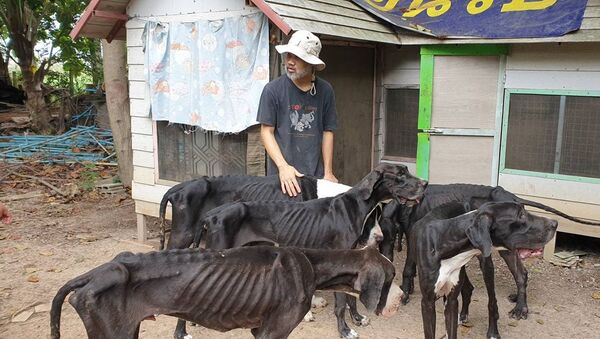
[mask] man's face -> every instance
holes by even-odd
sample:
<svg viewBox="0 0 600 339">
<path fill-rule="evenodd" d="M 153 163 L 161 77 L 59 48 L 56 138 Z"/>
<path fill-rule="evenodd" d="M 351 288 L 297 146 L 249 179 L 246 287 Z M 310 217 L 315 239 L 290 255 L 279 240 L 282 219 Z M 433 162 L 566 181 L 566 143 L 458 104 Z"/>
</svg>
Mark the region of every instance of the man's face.
<svg viewBox="0 0 600 339">
<path fill-rule="evenodd" d="M 286 73 L 291 80 L 295 80 L 299 79 L 304 78 L 312 74 L 312 65 L 309 64 L 295 55 L 291 53 L 285 53 L 285 59 Z"/>
</svg>

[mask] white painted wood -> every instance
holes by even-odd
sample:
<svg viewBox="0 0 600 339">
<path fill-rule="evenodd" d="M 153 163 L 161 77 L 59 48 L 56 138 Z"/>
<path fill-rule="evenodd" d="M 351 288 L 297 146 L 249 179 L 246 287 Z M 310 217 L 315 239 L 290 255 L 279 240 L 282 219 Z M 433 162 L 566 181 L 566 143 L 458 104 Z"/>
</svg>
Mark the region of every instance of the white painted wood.
<svg viewBox="0 0 600 339">
<path fill-rule="evenodd" d="M 135 46 L 133 47 L 128 47 L 127 50 L 127 61 L 128 65 L 136 64 L 139 65 L 144 65 L 144 55 L 143 48 L 140 46 Z"/>
<path fill-rule="evenodd" d="M 151 136 L 153 131 L 152 126 L 152 120 L 148 117 L 137 117 L 133 116 L 131 119 L 131 128 L 132 134 L 138 134 L 149 135 Z"/>
<path fill-rule="evenodd" d="M 132 198 L 136 200 L 140 200 L 155 203 L 159 203 L 166 192 L 171 186 L 157 185 L 150 185 L 141 183 L 133 182 L 132 185 Z"/>
<path fill-rule="evenodd" d="M 550 44 L 516 44 L 511 46 L 511 52 L 507 59 L 507 70 L 518 70 L 559 71 L 600 71 L 600 58 L 598 58 L 598 51 L 600 51 L 600 43 L 567 43 L 561 44 L 554 43 Z"/>
<path fill-rule="evenodd" d="M 145 42 L 141 39 L 144 31 L 144 27 L 146 26 L 142 26 L 138 28 L 128 28 L 127 31 L 127 39 L 126 43 L 127 47 L 143 47 L 144 43 Z"/>
<path fill-rule="evenodd" d="M 129 4 L 127 12 L 130 16 L 142 16 L 165 15 L 178 15 L 190 13 L 214 12 L 237 11 L 241 10 L 245 8 L 245 0 L 204 0 L 200 1 L 150 0 L 132 0 Z"/>
<path fill-rule="evenodd" d="M 152 135 L 132 134 L 132 148 L 135 150 L 139 150 L 147 152 L 153 152 L 154 150 L 154 142 L 153 137 Z"/>
<path fill-rule="evenodd" d="M 145 242 L 147 239 L 147 226 L 145 218 L 143 214 L 137 214 L 137 238 L 138 242 Z"/>
<path fill-rule="evenodd" d="M 564 90 L 589 90 L 600 91 L 600 71 L 579 72 L 573 71 L 537 71 L 509 70 L 506 74 L 506 88 L 533 89 Z"/>
<path fill-rule="evenodd" d="M 129 29 L 135 29 L 144 28 L 147 21 L 148 20 L 144 20 L 133 18 L 132 18 L 126 23 L 126 27 L 129 31 Z"/>
<path fill-rule="evenodd" d="M 132 98 L 130 95 L 130 115 L 133 117 L 137 117 L 149 119 L 149 113 L 147 110 L 146 101 L 142 98 Z"/>
<path fill-rule="evenodd" d="M 139 166 L 149 168 L 153 168 L 155 167 L 154 162 L 154 154 L 150 152 L 146 152 L 134 149 L 133 152 L 133 165 L 135 166 Z"/>
<path fill-rule="evenodd" d="M 139 183 L 147 184 L 150 185 L 154 185 L 155 183 L 154 169 L 136 166 L 134 166 L 133 177 L 133 181 Z"/>
<path fill-rule="evenodd" d="M 146 82 L 142 81 L 130 81 L 129 84 L 129 92 L 130 98 L 137 99 L 145 99 L 146 91 Z"/>
<path fill-rule="evenodd" d="M 499 56 L 435 56 L 434 61 L 433 84 L 432 127 L 449 128 L 472 128 L 495 129 L 496 104 L 499 70 Z"/>
<path fill-rule="evenodd" d="M 135 212 L 141 214 L 155 217 L 159 217 L 159 203 L 153 203 L 140 200 L 135 200 Z M 169 220 L 172 218 L 170 204 L 165 213 L 165 218 Z"/>
<path fill-rule="evenodd" d="M 580 202 L 600 205 L 600 184 L 584 183 L 580 182 L 560 180 L 529 176 L 525 176 L 510 174 L 505 174 L 501 173 L 499 176 L 499 185 L 516 194 L 524 194 L 530 196 L 564 200 L 575 202 Z M 600 213 L 597 217 L 600 218 Z"/>
<path fill-rule="evenodd" d="M 144 66 L 142 65 L 132 64 L 128 66 L 128 79 L 131 81 L 145 81 Z"/>
<path fill-rule="evenodd" d="M 459 183 L 465 183 L 490 185 L 490 179 L 493 150 L 493 137 L 474 137 L 452 136 L 430 136 L 430 147 L 429 182 L 438 184 Z"/>
</svg>

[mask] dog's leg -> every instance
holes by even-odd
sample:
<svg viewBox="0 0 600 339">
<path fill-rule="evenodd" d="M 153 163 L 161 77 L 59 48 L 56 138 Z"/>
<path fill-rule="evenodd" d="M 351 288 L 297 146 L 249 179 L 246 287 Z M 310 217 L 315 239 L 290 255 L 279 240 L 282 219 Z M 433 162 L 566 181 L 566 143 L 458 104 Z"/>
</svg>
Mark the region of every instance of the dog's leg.
<svg viewBox="0 0 600 339">
<path fill-rule="evenodd" d="M 175 339 L 192 339 L 192 335 L 187 334 L 186 327 L 186 321 L 181 319 L 178 319 L 175 331 L 174 336 Z"/>
<path fill-rule="evenodd" d="M 517 287 L 517 294 L 509 296 L 509 298 L 512 302 L 516 302 L 515 306 L 509 313 L 510 317 L 516 319 L 526 319 L 528 315 L 528 311 L 526 291 L 527 285 L 528 275 L 527 271 L 517 253 L 513 251 L 499 251 L 499 253 L 506 263 L 515 280 Z"/>
<path fill-rule="evenodd" d="M 357 305 L 356 298 L 352 296 L 346 296 L 350 314 L 352 322 L 356 325 L 359 326 L 365 326 L 369 325 L 370 321 L 371 320 L 367 317 L 360 314 L 357 309 Z"/>
<path fill-rule="evenodd" d="M 461 289 L 460 292 L 462 300 L 461 312 L 460 313 L 459 320 L 461 324 L 468 324 L 469 308 L 471 301 L 474 288 L 467 275 L 465 275 L 465 280 Z"/>
<path fill-rule="evenodd" d="M 433 290 L 428 293 L 433 295 L 429 296 L 423 295 L 421 302 L 422 324 L 423 322 L 424 335 L 425 339 L 435 339 L 436 319 L 435 302 L 435 298 Z"/>
<path fill-rule="evenodd" d="M 346 293 L 335 292 L 335 314 L 337 319 L 338 331 L 341 338 L 346 339 L 357 339 L 359 336 L 357 332 L 349 328 L 345 320 L 345 310 L 347 302 Z"/>
<path fill-rule="evenodd" d="M 328 303 L 327 302 L 324 298 L 319 296 L 313 295 L 312 298 L 311 302 L 311 306 L 314 308 L 321 308 L 326 307 Z"/>
<path fill-rule="evenodd" d="M 500 338 L 498 327 L 498 323 L 499 315 L 497 301 L 495 293 L 494 272 L 494 265 L 491 256 L 484 258 L 480 258 L 480 266 L 482 271 L 485 284 L 488 296 L 488 315 L 489 319 L 487 335 L 487 339 L 496 339 Z"/>
<path fill-rule="evenodd" d="M 446 299 L 444 313 L 445 317 L 446 333 L 446 339 L 457 339 L 458 315 L 458 296 L 461 291 L 466 276 L 466 272 L 464 266 L 463 266 L 460 271 L 458 284 L 454 287 Z"/>
<path fill-rule="evenodd" d="M 409 301 L 409 295 L 414 292 L 414 278 L 416 275 L 416 264 L 413 257 L 410 253 L 410 245 L 407 241 L 407 256 L 403 270 L 402 279 L 402 284 L 401 288 L 404 292 L 404 296 L 402 298 L 402 302 L 405 306 Z"/>
</svg>

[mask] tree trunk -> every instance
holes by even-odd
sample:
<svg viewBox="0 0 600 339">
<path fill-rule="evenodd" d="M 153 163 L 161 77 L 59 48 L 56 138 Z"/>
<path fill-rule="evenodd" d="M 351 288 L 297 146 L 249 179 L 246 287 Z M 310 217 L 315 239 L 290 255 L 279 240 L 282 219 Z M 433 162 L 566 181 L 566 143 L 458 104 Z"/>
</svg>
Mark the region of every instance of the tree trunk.
<svg viewBox="0 0 600 339">
<path fill-rule="evenodd" d="M 107 106 L 117 157 L 121 182 L 126 186 L 130 187 L 133 179 L 133 156 L 131 138 L 131 125 L 127 71 L 126 64 L 126 46 L 125 41 L 120 41 L 114 40 L 110 43 L 102 39 L 104 74 Z"/>
<path fill-rule="evenodd" d="M 48 134 L 52 132 L 52 128 L 50 124 L 50 113 L 46 104 L 42 88 L 42 83 L 38 76 L 35 76 L 34 73 L 30 67 L 21 67 L 23 78 L 23 89 L 26 93 L 27 99 L 25 103 L 28 110 L 29 110 L 33 129 L 42 134 Z"/>
<path fill-rule="evenodd" d="M 8 67 L 8 63 L 4 61 L 4 56 L 1 52 L 0 55 L 0 83 L 3 82 L 9 85 L 11 85 L 10 73 L 9 72 Z"/>
</svg>

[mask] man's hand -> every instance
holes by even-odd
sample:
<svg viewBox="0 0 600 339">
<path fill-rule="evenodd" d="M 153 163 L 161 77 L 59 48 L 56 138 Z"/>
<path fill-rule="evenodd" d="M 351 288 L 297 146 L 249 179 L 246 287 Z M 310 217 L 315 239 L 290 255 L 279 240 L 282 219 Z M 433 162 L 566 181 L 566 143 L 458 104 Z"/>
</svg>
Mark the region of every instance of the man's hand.
<svg viewBox="0 0 600 339">
<path fill-rule="evenodd" d="M 338 183 L 338 179 L 335 177 L 333 173 L 325 173 L 323 179 L 336 183 Z"/>
<path fill-rule="evenodd" d="M 296 177 L 300 177 L 305 176 L 299 172 L 292 166 L 287 164 L 278 168 L 280 181 L 283 194 L 287 194 L 291 197 L 294 197 L 301 193 L 300 186 L 298 182 Z"/>
<path fill-rule="evenodd" d="M 4 205 L 0 203 L 0 220 L 5 224 L 10 224 L 12 220 L 12 217 L 8 210 Z"/>
</svg>

